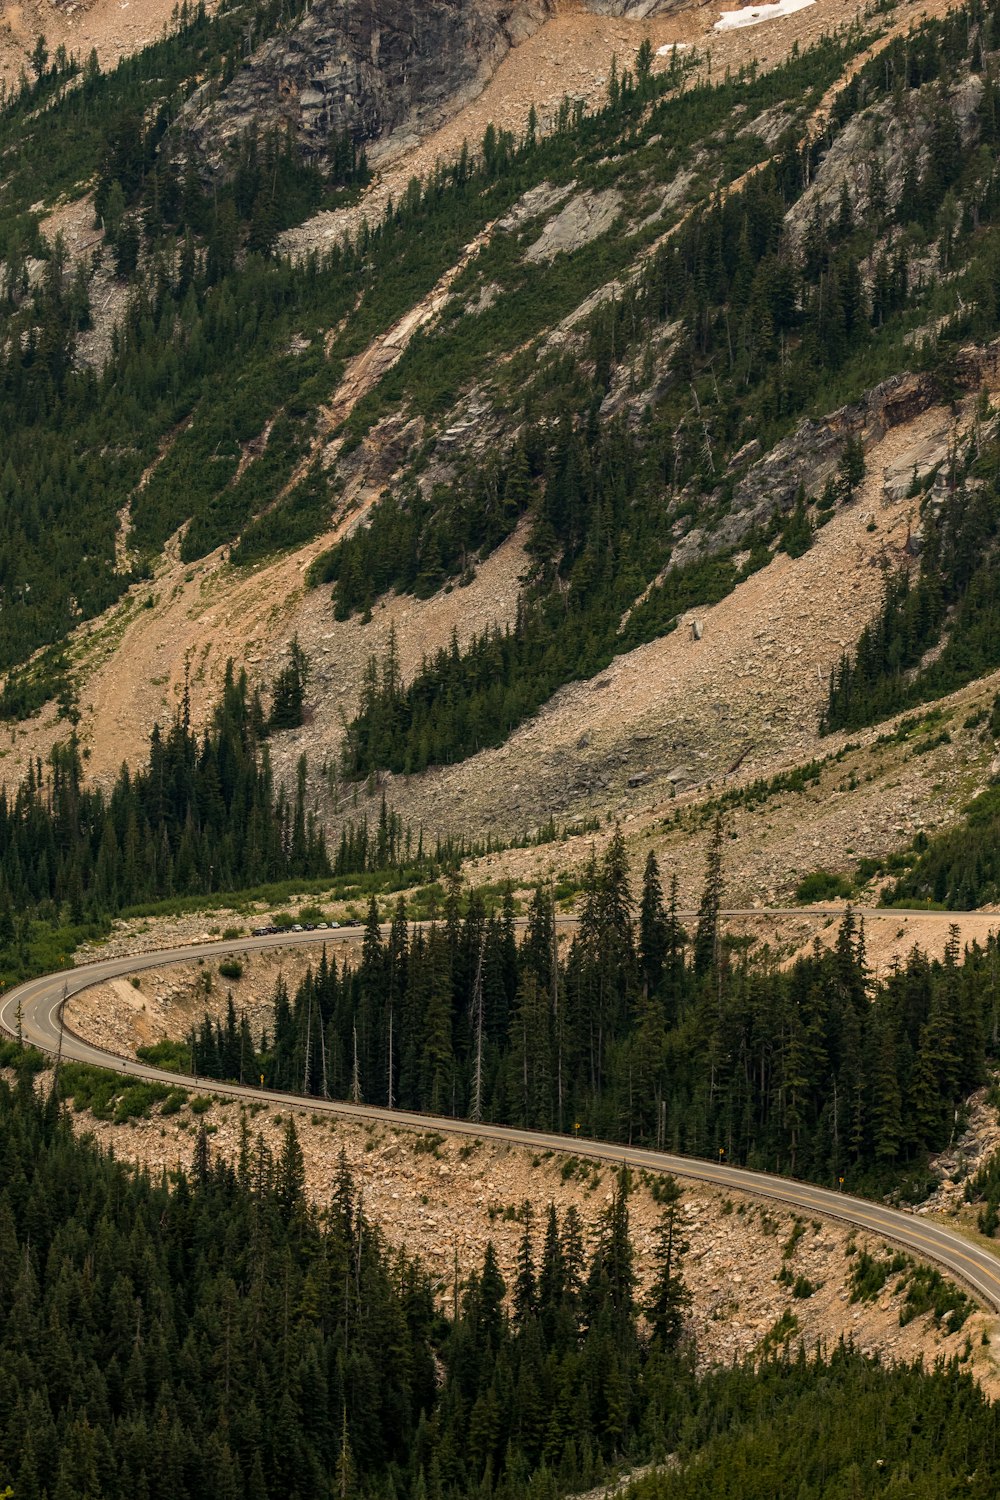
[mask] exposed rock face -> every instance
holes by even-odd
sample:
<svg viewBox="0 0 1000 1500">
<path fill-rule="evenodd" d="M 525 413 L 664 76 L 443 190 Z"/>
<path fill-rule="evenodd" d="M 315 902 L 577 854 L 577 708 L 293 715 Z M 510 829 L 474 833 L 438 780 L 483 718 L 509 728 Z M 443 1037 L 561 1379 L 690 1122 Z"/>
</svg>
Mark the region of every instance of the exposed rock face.
<svg viewBox="0 0 1000 1500">
<path fill-rule="evenodd" d="M 794 243 L 799 242 L 813 219 L 828 223 L 836 214 L 845 188 L 855 214 L 864 213 L 874 190 L 891 206 L 896 208 L 902 195 L 907 154 L 913 150 L 921 169 L 926 161 L 934 111 L 941 97 L 936 86 L 925 90 L 920 106 L 904 117 L 896 113 L 890 100 L 855 115 L 837 135 L 819 166 L 814 180 L 786 214 L 786 225 Z M 982 80 L 973 74 L 963 78 L 947 91 L 946 99 L 966 144 L 976 131 L 976 112 L 982 96 Z M 882 175 L 879 185 L 874 187 L 866 160 L 873 141 L 877 141 Z"/>
<path fill-rule="evenodd" d="M 509 51 L 535 32 L 558 8 L 559 0 L 318 0 L 290 31 L 273 37 L 258 49 L 226 88 L 207 85 L 193 96 L 180 117 L 186 150 L 193 148 L 205 171 L 218 174 L 226 169 L 229 149 L 253 127 L 262 135 L 275 127 L 292 128 L 304 152 L 315 159 L 346 132 L 377 160 L 380 144 L 396 131 L 407 137 L 432 129 L 479 94 Z M 588 9 L 600 14 L 641 19 L 680 8 L 685 0 L 585 0 Z"/>
<path fill-rule="evenodd" d="M 940 391 L 931 375 L 908 373 L 892 377 L 872 389 L 857 403 L 845 406 L 817 421 L 809 418 L 751 467 L 735 486 L 730 510 L 709 540 L 701 531 L 691 530 L 675 549 L 671 564 L 675 568 L 721 546 L 736 546 L 757 525 L 765 525 L 776 512 L 792 510 L 801 483 L 808 497 L 818 495 L 836 468 L 849 438 L 879 439 L 891 429 L 910 422 L 940 400 Z M 953 373 L 959 389 L 975 390 L 986 374 L 994 376 L 1000 362 L 1000 341 L 985 347 L 969 346 L 958 351 L 953 362 Z"/>
<path fill-rule="evenodd" d="M 359 143 L 377 143 L 401 128 L 407 133 L 430 129 L 455 108 L 478 95 L 510 49 L 530 35 L 553 11 L 553 0 L 319 0 L 290 32 L 270 38 L 222 92 L 197 91 L 181 116 L 183 131 L 208 170 L 223 170 L 229 148 L 253 126 L 262 134 L 275 127 L 292 127 L 304 151 L 322 157 L 329 143 L 348 133 Z"/>
<path fill-rule="evenodd" d="M 654 16 L 665 14 L 684 7 L 685 0 L 585 0 L 588 9 L 597 14 L 643 19 Z"/>
<path fill-rule="evenodd" d="M 621 195 L 612 188 L 596 194 L 585 193 L 573 198 L 559 214 L 547 223 L 540 239 L 525 252 L 525 259 L 533 264 L 550 261 L 562 253 L 572 253 L 595 240 L 612 228 L 622 206 Z"/>
</svg>

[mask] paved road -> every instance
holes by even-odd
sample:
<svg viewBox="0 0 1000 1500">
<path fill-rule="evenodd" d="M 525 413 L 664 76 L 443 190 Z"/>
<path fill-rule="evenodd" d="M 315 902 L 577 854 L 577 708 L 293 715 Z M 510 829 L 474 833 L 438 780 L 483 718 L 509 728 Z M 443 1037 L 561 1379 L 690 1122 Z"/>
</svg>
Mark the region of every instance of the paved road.
<svg viewBox="0 0 1000 1500">
<path fill-rule="evenodd" d="M 713 1185 L 759 1195 L 804 1213 L 835 1218 L 898 1243 L 920 1259 L 933 1261 L 971 1289 L 993 1312 L 1000 1312 L 1000 1260 L 989 1251 L 950 1230 L 915 1215 L 797 1181 L 730 1166 L 723 1163 L 542 1132 L 517 1130 L 395 1110 L 310 1099 L 307 1106 L 314 1112 L 501 1141 L 538 1151 L 549 1149 L 704 1181 Z M 95 963 L 29 981 L 0 999 L 0 1030 L 17 1036 L 19 1023 L 25 1042 L 51 1054 L 61 1049 L 63 1057 L 113 1069 L 129 1076 L 191 1087 L 191 1077 L 173 1074 L 109 1054 L 78 1037 L 62 1024 L 63 1001 L 96 983 L 154 967 L 288 945 L 352 942 L 360 937 L 360 928 L 333 932 L 291 934 L 195 945 Z M 213 1082 L 211 1092 L 287 1106 L 304 1106 L 301 1096 Z M 882 912 L 864 911 L 865 918 L 906 915 L 897 910 Z M 840 915 L 840 909 L 809 909 L 813 915 Z M 954 920 L 954 913 L 943 913 L 940 920 Z"/>
</svg>

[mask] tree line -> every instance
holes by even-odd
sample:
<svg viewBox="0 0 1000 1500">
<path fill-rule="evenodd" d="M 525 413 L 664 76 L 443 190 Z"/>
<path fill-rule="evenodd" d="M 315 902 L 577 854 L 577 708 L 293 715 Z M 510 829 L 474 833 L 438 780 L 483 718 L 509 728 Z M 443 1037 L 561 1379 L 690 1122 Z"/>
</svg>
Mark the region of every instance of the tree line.
<svg viewBox="0 0 1000 1500">
<path fill-rule="evenodd" d="M 1000 589 L 997 560 L 1000 537 L 1000 447 L 995 440 L 983 442 L 976 433 L 963 454 L 956 453 L 916 490 L 923 490 L 919 535 L 919 566 L 905 565 L 887 576 L 882 606 L 874 621 L 864 628 L 854 650 L 844 654 L 831 676 L 828 703 L 821 727 L 827 732 L 870 725 L 913 706 L 941 697 L 1000 666 Z M 941 644 L 932 661 L 923 664 L 928 651 Z"/>
<path fill-rule="evenodd" d="M 324 956 L 291 996 L 283 979 L 275 986 L 273 1023 L 263 1037 L 251 1037 L 232 997 L 227 1021 L 205 1021 L 189 1040 L 198 1074 L 210 1078 L 264 1076 L 267 1087 L 539 1129 L 570 1132 L 706 1156 L 835 1184 L 842 1178 L 859 1190 L 922 1177 L 928 1154 L 946 1146 L 967 1096 L 982 1082 L 1000 1036 L 1000 984 L 996 939 L 961 953 L 954 933 L 940 962 L 914 950 L 906 962 L 874 977 L 866 959 L 863 923 L 849 911 L 832 950 L 818 947 L 785 969 L 767 949 L 756 955 L 724 935 L 720 919 L 722 838 L 714 837 L 700 916 L 692 932 L 682 929 L 674 895 L 665 897 L 655 856 L 647 862 L 638 903 L 633 900 L 621 833 L 588 872 L 577 930 L 562 944 L 551 892 L 539 887 L 530 903 L 523 940 L 518 942 L 512 899 L 490 912 L 474 888 L 465 899 L 453 879 L 436 922 L 411 929 L 401 897 L 386 935 L 373 900 L 358 961 Z"/>
</svg>

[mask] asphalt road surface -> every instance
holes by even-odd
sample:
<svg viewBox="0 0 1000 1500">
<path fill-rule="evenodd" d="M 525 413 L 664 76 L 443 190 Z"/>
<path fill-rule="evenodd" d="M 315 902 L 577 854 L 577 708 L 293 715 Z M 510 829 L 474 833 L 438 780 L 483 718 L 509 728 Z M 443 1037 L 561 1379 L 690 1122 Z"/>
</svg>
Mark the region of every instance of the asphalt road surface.
<svg viewBox="0 0 1000 1500">
<path fill-rule="evenodd" d="M 722 1160 L 705 1160 L 562 1135 L 514 1129 L 416 1113 L 329 1101 L 243 1086 L 212 1081 L 205 1085 L 214 1093 L 302 1108 L 343 1117 L 500 1141 L 537 1151 L 549 1149 L 675 1175 L 763 1197 L 807 1214 L 830 1217 L 891 1240 L 923 1261 L 932 1261 L 968 1287 L 992 1312 L 1000 1312 L 1000 1259 L 987 1248 L 923 1217 L 795 1180 L 730 1166 Z M 198 944 L 99 962 L 28 981 L 0 999 L 0 1029 L 47 1053 L 111 1069 L 132 1077 L 192 1087 L 192 1077 L 173 1074 L 106 1052 L 76 1036 L 62 1022 L 64 1000 L 95 984 L 153 967 L 282 946 L 326 943 L 333 947 L 360 939 L 362 928 L 352 928 Z M 948 923 L 959 914 L 857 910 L 866 918 L 933 915 Z M 787 915 L 842 916 L 841 908 L 791 908 Z"/>
</svg>

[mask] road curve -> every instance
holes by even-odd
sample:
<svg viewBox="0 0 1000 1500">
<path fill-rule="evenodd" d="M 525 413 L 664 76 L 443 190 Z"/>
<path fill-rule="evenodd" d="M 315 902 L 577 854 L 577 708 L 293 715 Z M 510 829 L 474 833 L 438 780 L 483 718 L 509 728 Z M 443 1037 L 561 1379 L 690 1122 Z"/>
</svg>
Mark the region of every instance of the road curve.
<svg viewBox="0 0 1000 1500">
<path fill-rule="evenodd" d="M 799 1181 L 706 1160 L 563 1135 L 473 1123 L 457 1119 L 337 1102 L 213 1081 L 208 1085 L 213 1093 L 396 1126 L 495 1140 L 537 1151 L 552 1150 L 680 1176 L 763 1197 L 804 1213 L 834 1218 L 897 1243 L 919 1259 L 935 1263 L 967 1286 L 992 1312 L 1000 1312 L 1000 1260 L 991 1251 L 934 1222 L 909 1213 Z M 62 1058 L 109 1068 L 131 1077 L 192 1087 L 192 1079 L 108 1053 L 75 1035 L 62 1021 L 64 1001 L 97 983 L 160 966 L 270 948 L 324 943 L 337 946 L 360 938 L 360 928 L 198 944 L 98 962 L 27 981 L 0 999 L 0 1029 L 49 1054 L 61 1052 Z M 840 909 L 811 909 L 815 915 L 841 915 Z M 905 915 L 898 910 L 863 915 Z M 953 920 L 957 913 L 942 913 L 944 919 Z"/>
</svg>

